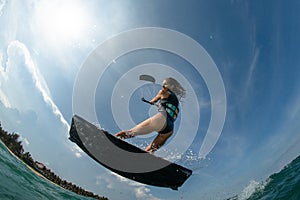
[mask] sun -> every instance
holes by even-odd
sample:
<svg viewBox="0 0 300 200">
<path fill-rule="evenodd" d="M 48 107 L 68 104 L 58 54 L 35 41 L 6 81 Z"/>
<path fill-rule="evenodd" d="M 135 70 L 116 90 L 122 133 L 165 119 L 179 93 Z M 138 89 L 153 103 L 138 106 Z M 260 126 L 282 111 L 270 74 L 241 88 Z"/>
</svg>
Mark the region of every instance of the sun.
<svg viewBox="0 0 300 200">
<path fill-rule="evenodd" d="M 35 31 L 46 40 L 52 43 L 60 43 L 77 41 L 81 39 L 86 36 L 90 22 L 89 14 L 88 13 L 83 6 L 84 4 L 80 1 L 63 1 L 53 0 L 51 1 L 42 1 L 37 4 L 35 8 L 34 23 Z"/>
</svg>

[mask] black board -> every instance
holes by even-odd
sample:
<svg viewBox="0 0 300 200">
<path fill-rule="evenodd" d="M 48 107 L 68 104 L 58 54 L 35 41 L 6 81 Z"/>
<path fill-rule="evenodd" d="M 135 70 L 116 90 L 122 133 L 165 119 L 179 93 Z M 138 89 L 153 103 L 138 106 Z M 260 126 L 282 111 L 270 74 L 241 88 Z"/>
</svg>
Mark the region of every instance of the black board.
<svg viewBox="0 0 300 200">
<path fill-rule="evenodd" d="M 170 162 L 154 155 L 146 152 L 143 150 L 120 139 L 105 131 L 100 129 L 84 119 L 76 115 L 74 115 L 69 133 L 70 135 L 69 139 L 76 144 L 86 153 L 97 162 L 112 171 L 122 176 L 138 182 L 154 186 L 172 188 L 170 189 L 177 190 L 191 175 L 193 171 L 175 163 Z M 111 166 L 115 163 L 117 166 L 140 167 L 138 171 L 126 170 L 115 166 Z M 153 170 L 143 170 L 144 167 L 152 164 L 159 167 L 154 167 Z M 125 157 L 122 152 L 128 152 Z M 138 155 L 139 159 L 131 155 Z M 116 151 L 115 149 L 120 149 L 120 151 Z"/>
</svg>

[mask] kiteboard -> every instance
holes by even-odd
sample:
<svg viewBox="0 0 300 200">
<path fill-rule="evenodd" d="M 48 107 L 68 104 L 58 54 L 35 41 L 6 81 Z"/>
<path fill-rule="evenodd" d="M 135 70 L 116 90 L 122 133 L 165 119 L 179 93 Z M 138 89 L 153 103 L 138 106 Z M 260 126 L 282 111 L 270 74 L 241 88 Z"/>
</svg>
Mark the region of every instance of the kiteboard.
<svg viewBox="0 0 300 200">
<path fill-rule="evenodd" d="M 192 170 L 171 162 L 149 153 L 129 143 L 114 136 L 106 131 L 101 129 L 77 115 L 74 115 L 69 133 L 70 135 L 69 139 L 76 144 L 88 155 L 97 162 L 108 169 L 124 177 L 141 183 L 154 186 L 170 188 L 176 191 L 192 174 Z"/>
</svg>

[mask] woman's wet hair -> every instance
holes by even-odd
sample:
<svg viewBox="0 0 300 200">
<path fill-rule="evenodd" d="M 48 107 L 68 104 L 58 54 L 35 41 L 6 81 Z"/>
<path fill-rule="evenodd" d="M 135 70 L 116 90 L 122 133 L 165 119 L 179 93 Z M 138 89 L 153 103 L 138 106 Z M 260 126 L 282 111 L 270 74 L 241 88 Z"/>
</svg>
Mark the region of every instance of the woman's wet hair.
<svg viewBox="0 0 300 200">
<path fill-rule="evenodd" d="M 184 98 L 186 95 L 186 91 L 177 80 L 171 77 L 165 79 L 166 83 L 166 86 L 167 88 L 178 96 L 179 100 L 182 98 Z"/>
</svg>

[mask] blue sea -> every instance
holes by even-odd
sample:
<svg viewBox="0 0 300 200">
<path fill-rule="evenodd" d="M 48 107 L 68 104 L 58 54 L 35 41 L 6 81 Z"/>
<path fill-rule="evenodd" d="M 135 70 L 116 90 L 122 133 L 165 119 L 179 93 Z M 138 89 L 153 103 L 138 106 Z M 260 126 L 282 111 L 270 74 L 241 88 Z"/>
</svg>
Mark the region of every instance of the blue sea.
<svg viewBox="0 0 300 200">
<path fill-rule="evenodd" d="M 51 200 L 60 199 L 75 199 L 73 200 L 91 199 L 71 192 L 51 183 L 43 178 L 34 173 L 20 161 L 10 154 L 1 141 L 0 144 L 0 199 L 3 200 L 10 199 L 19 200 L 34 200 L 47 199 Z M 285 200 L 300 200 L 300 156 L 299 156 L 278 173 L 271 175 L 268 179 L 261 183 L 253 181 L 242 191 L 234 197 L 227 199 L 230 200 Z"/>
<path fill-rule="evenodd" d="M 300 156 L 297 157 L 299 158 L 297 158 L 289 164 L 282 170 L 278 173 L 274 174 L 273 175 L 269 177 L 269 179 L 265 181 L 265 183 L 259 185 L 249 199 L 250 200 L 259 200 L 263 199 L 265 200 L 269 199 L 288 200 L 300 200 Z"/>
<path fill-rule="evenodd" d="M 0 200 L 45 200 L 68 199 L 72 200 L 93 199 L 81 196 L 69 191 L 62 188 L 54 184 L 32 172 L 28 167 L 19 160 L 12 155 L 10 153 L 6 148 L 0 140 Z"/>
<path fill-rule="evenodd" d="M 300 200 L 300 156 L 299 156 L 290 163 L 286 166 L 278 173 L 271 175 L 268 179 L 263 182 L 259 183 L 260 182 L 253 181 L 239 194 L 227 200 Z"/>
</svg>

